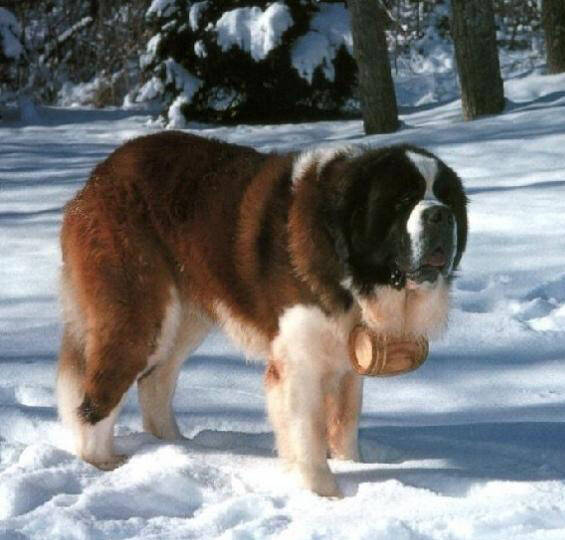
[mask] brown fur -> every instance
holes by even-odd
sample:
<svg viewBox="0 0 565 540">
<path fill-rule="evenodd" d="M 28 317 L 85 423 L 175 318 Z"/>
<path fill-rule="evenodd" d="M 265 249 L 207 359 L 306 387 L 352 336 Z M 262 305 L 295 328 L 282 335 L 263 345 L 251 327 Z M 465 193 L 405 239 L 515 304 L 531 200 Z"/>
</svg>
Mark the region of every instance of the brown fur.
<svg viewBox="0 0 565 540">
<path fill-rule="evenodd" d="M 104 417 L 115 407 L 126 390 L 146 367 L 146 360 L 155 347 L 171 286 L 177 287 L 182 297 L 191 299 L 212 319 L 216 318 L 214 303 L 219 299 L 235 319 L 243 321 L 269 340 L 276 336 L 278 319 L 285 307 L 298 303 L 316 303 L 316 298 L 308 286 L 297 277 L 291 265 L 286 225 L 291 195 L 289 179 L 293 157 L 261 154 L 251 149 L 173 132 L 166 132 L 129 141 L 94 169 L 88 183 L 66 208 L 61 236 L 64 262 L 65 286 L 71 289 L 84 321 L 84 400 L 80 411 L 86 421 L 94 422 Z M 289 232 L 298 246 L 304 245 L 299 224 L 290 223 Z M 62 356 L 67 356 L 65 340 Z"/>
<path fill-rule="evenodd" d="M 342 459 L 358 459 L 357 426 L 361 403 L 362 379 L 351 371 L 347 358 L 347 336 L 362 317 L 388 331 L 428 331 L 428 313 L 441 322 L 447 310 L 447 284 L 443 296 L 409 291 L 415 302 L 404 302 L 406 292 L 397 292 L 387 285 L 359 293 L 349 275 L 347 250 L 358 249 L 345 239 L 343 216 L 335 216 L 336 209 L 351 211 L 351 203 L 364 208 L 371 179 L 387 179 L 377 167 L 363 184 L 344 173 L 353 158 L 364 153 L 349 150 L 304 154 L 298 167 L 294 155 L 261 154 L 253 149 L 176 132 L 166 132 L 135 139 L 123 145 L 95 168 L 87 184 L 66 207 L 61 235 L 63 258 L 62 282 L 65 323 L 58 373 L 59 406 L 63 419 L 74 429 L 78 455 L 102 468 L 111 468 L 122 461 L 113 451 L 113 427 L 124 393 L 137 380 L 144 428 L 160 438 L 172 439 L 180 436 L 170 405 L 181 363 L 214 325 L 219 325 L 249 352 L 270 359 L 265 376 L 268 412 L 275 430 L 279 455 L 297 467 L 306 486 L 322 495 L 339 495 L 339 490 L 326 461 L 327 453 Z M 420 179 L 416 168 L 401 164 L 398 169 L 415 186 Z M 371 166 L 389 154 L 373 151 L 366 164 L 361 156 L 357 169 Z"/>
<path fill-rule="evenodd" d="M 328 392 L 326 396 L 328 443 L 331 456 L 337 458 L 350 459 L 354 453 L 358 459 L 358 453 L 357 444 L 354 448 L 350 448 L 344 446 L 346 440 L 345 433 L 352 430 L 356 431 L 358 419 L 361 411 L 361 394 L 360 387 L 363 381 L 353 373 L 347 373 L 341 379 L 338 384 L 338 388 L 332 392 Z"/>
</svg>

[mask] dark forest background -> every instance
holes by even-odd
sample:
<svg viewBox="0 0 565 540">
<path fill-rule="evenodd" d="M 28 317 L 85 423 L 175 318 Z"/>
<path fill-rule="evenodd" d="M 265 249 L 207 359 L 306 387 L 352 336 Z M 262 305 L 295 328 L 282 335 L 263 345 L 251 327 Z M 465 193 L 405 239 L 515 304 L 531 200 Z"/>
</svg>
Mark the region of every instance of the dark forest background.
<svg viewBox="0 0 565 540">
<path fill-rule="evenodd" d="M 0 3 L 0 79 L 0 104 L 25 99 L 43 105 L 142 106 L 161 114 L 166 122 L 175 115 L 194 120 L 221 122 L 303 120 L 359 115 L 361 109 L 356 58 L 350 42 L 344 37 L 340 12 L 348 20 L 347 4 L 343 2 L 304 0 L 287 0 L 273 3 L 236 0 L 197 2 L 182 0 L 73 0 L 11 0 Z M 386 0 L 374 3 L 385 32 L 390 70 L 396 81 L 422 68 L 425 59 L 439 50 L 453 55 L 453 24 L 451 3 L 441 0 Z M 546 55 L 541 1 L 533 0 L 493 0 L 496 47 L 511 59 L 513 52 L 521 52 L 520 61 L 530 57 L 532 66 Z M 243 46 L 226 49 L 220 46 L 216 29 L 223 14 L 241 8 L 258 9 L 265 13 L 274 3 L 283 16 L 291 16 L 278 43 L 263 58 L 257 58 Z M 293 55 L 298 43 L 309 43 L 305 36 L 323 37 L 320 20 L 333 21 L 343 31 L 331 43 L 331 49 L 311 74 L 298 73 Z"/>
</svg>

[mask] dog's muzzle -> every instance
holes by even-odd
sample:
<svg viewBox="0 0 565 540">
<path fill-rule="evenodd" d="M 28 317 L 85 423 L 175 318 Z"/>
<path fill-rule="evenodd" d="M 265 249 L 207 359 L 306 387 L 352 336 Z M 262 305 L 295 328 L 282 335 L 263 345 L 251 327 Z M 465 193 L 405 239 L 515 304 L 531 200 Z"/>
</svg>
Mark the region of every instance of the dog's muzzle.
<svg viewBox="0 0 565 540">
<path fill-rule="evenodd" d="M 409 238 L 410 252 L 405 269 L 407 281 L 417 285 L 426 282 L 434 283 L 440 275 L 446 277 L 451 273 L 456 250 L 456 222 L 454 214 L 447 206 L 429 201 L 422 201 L 413 210 L 407 222 L 407 230 Z"/>
</svg>

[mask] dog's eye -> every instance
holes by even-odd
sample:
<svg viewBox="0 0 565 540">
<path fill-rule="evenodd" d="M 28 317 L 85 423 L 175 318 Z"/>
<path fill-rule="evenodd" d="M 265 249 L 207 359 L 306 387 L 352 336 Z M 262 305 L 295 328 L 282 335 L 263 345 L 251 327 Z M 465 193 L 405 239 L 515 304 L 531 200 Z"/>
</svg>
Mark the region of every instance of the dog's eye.
<svg viewBox="0 0 565 540">
<path fill-rule="evenodd" d="M 436 189 L 437 197 L 440 201 L 444 201 L 444 202 L 449 200 L 449 188 L 447 184 L 442 184 Z"/>
<path fill-rule="evenodd" d="M 407 195 L 399 200 L 396 205 L 399 208 L 405 208 L 415 204 L 416 200 L 415 196 L 411 195 Z"/>
</svg>

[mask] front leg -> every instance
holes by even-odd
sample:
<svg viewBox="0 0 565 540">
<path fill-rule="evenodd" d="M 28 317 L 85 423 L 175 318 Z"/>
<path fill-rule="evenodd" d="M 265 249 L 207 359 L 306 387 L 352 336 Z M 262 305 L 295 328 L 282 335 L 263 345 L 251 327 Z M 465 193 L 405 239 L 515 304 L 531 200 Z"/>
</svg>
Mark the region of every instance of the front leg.
<svg viewBox="0 0 565 540">
<path fill-rule="evenodd" d="M 328 445 L 327 441 L 326 420 L 321 377 L 317 377 L 315 373 L 297 370 L 285 359 L 278 358 L 270 360 L 265 379 L 268 413 L 273 427 L 279 456 L 290 469 L 296 469 L 305 487 L 322 496 L 340 496 L 340 491 L 327 463 Z"/>
<path fill-rule="evenodd" d="M 326 403 L 328 423 L 327 430 L 331 457 L 343 460 L 360 461 L 358 441 L 358 427 L 362 401 L 363 378 L 355 372 L 349 372 L 343 376 L 337 385 L 331 387 L 326 396 Z"/>
<path fill-rule="evenodd" d="M 271 359 L 266 376 L 267 403 L 269 415 L 274 429 L 280 457 L 298 471 L 305 487 L 323 496 L 341 496 L 335 479 L 328 466 L 327 458 L 329 450 L 327 429 L 328 421 L 326 397 L 328 388 L 337 383 L 341 377 L 350 371 L 346 345 L 348 336 L 354 321 L 351 315 L 334 318 L 328 317 L 317 307 L 299 305 L 287 310 L 279 320 L 279 333 L 272 344 Z M 353 455 L 354 442 L 350 440 L 342 449 L 347 455 Z"/>
</svg>

